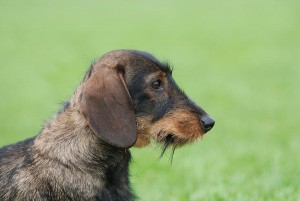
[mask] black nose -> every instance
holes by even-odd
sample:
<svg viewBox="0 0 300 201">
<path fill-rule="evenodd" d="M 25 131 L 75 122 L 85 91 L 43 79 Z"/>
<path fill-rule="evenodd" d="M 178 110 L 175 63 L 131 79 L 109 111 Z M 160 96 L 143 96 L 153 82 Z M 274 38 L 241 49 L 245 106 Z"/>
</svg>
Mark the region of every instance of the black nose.
<svg viewBox="0 0 300 201">
<path fill-rule="evenodd" d="M 210 131 L 213 127 L 215 123 L 215 122 L 210 116 L 206 115 L 204 116 L 203 116 L 200 118 L 204 129 L 206 133 L 207 132 Z"/>
</svg>

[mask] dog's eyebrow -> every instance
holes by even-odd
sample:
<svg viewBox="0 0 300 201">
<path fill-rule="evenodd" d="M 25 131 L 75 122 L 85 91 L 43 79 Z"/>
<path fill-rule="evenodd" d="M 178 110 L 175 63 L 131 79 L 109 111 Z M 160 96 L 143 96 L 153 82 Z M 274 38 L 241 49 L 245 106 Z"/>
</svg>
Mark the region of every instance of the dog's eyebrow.
<svg viewBox="0 0 300 201">
<path fill-rule="evenodd" d="M 170 62 L 162 62 L 156 61 L 158 62 L 155 62 L 158 67 L 163 71 L 169 74 L 172 74 L 173 70 L 173 66 L 172 68 L 171 65 L 168 63 Z"/>
</svg>

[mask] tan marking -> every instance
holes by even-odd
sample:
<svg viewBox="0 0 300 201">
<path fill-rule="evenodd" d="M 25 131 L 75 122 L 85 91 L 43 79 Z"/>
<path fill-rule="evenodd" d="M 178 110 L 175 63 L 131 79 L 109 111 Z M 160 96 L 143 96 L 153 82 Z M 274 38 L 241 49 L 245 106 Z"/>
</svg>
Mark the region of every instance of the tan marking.
<svg viewBox="0 0 300 201">
<path fill-rule="evenodd" d="M 139 148 L 141 144 L 145 146 L 148 145 L 151 139 L 155 139 L 156 141 L 160 141 L 164 139 L 168 134 L 172 134 L 176 137 L 175 144 L 182 145 L 193 141 L 202 136 L 204 132 L 201 126 L 196 113 L 188 112 L 182 109 L 178 109 L 172 111 L 167 114 L 161 119 L 154 123 L 151 123 L 151 117 L 137 117 L 138 133 L 138 144 L 135 145 Z"/>
</svg>

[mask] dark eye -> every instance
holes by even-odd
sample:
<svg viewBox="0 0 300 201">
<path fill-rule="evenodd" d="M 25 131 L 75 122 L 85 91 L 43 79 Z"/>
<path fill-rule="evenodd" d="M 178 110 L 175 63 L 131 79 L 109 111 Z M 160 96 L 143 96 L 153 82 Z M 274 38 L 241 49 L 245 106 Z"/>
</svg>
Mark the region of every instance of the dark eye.
<svg viewBox="0 0 300 201">
<path fill-rule="evenodd" d="M 152 82 L 151 86 L 152 88 L 158 90 L 156 89 L 161 89 L 162 81 L 161 80 L 157 80 L 153 82 Z"/>
</svg>

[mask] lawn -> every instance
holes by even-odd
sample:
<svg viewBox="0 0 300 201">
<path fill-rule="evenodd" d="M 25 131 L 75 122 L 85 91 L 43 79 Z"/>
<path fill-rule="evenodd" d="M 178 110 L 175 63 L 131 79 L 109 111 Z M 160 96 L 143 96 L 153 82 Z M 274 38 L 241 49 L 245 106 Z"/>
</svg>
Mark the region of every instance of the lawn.
<svg viewBox="0 0 300 201">
<path fill-rule="evenodd" d="M 154 1 L 97 1 L 93 0 L 81 1 L 8 1 L 0 0 L 0 146 L 22 140 L 38 133 L 43 123 L 47 120 L 61 107 L 61 103 L 69 98 L 92 61 L 111 49 L 129 48 L 149 51 L 163 60 L 169 61 L 174 67 L 174 77 L 178 84 L 193 100 L 204 108 L 217 122 L 212 131 L 201 140 L 177 150 L 171 164 L 168 152 L 161 160 L 159 146 L 154 145 L 144 149 L 132 148 L 133 160 L 131 167 L 131 178 L 134 189 L 141 201 L 300 201 L 300 135 L 299 131 L 300 107 L 300 2 L 295 0 L 278 1 L 274 0 L 222 1 L 218 0 L 182 1 L 176 0 Z"/>
</svg>

